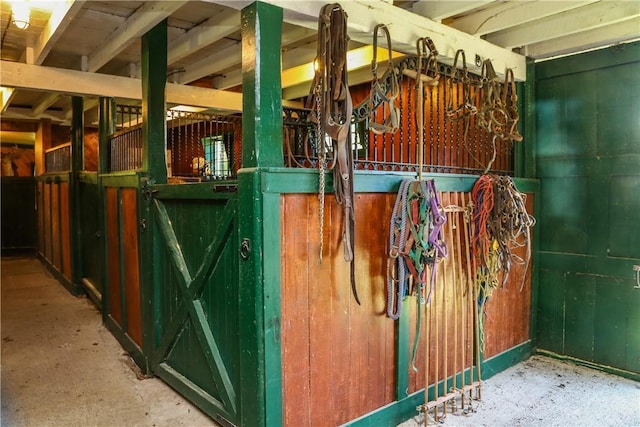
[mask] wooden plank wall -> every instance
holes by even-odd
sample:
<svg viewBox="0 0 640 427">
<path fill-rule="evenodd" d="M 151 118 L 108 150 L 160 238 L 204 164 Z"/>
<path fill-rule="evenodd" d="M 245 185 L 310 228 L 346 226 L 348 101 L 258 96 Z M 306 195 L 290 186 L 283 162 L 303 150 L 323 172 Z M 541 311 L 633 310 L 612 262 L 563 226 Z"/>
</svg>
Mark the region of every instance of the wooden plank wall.
<svg viewBox="0 0 640 427">
<path fill-rule="evenodd" d="M 138 251 L 139 247 L 138 236 L 137 188 L 128 188 L 106 187 L 106 217 L 108 292 L 109 303 L 108 313 L 118 325 L 138 346 L 142 346 L 142 327 L 139 258 Z"/>
<path fill-rule="evenodd" d="M 37 183 L 38 194 L 37 201 L 38 205 L 39 249 L 40 254 L 57 270 L 68 280 L 71 280 L 71 257 L 70 234 L 69 195 L 69 183 L 65 181 L 59 182 L 49 182 L 41 181 Z"/>
<path fill-rule="evenodd" d="M 338 425 L 368 413 L 395 400 L 397 355 L 396 350 L 397 323 L 386 316 L 386 286 L 389 222 L 396 194 L 360 193 L 356 195 L 356 257 L 357 283 L 362 305 L 358 306 L 352 297 L 349 285 L 349 264 L 343 261 L 341 237 L 343 215 L 333 196 L 326 196 L 323 261 L 319 261 L 319 238 L 318 199 L 316 194 L 286 194 L 282 196 L 282 281 L 282 363 L 284 424 L 289 426 Z M 450 375 L 463 364 L 470 367 L 472 361 L 473 333 L 470 329 L 465 337 L 454 338 L 454 320 L 461 315 L 461 305 L 473 303 L 468 296 L 455 306 L 454 292 L 445 289 L 460 289 L 461 283 L 452 284 L 454 269 L 466 269 L 464 235 L 462 231 L 463 213 L 454 213 L 445 229 L 445 240 L 459 243 L 460 247 L 449 246 L 450 257 L 439 264 L 436 290 L 439 306 L 425 312 L 442 325 L 447 318 L 447 333 L 430 331 L 430 378 L 434 378 L 437 370 L 441 379 L 445 371 Z M 505 288 L 496 291 L 487 307 L 487 319 L 485 323 L 485 359 L 529 340 L 530 293 L 529 278 L 523 292 L 518 292 L 522 268 L 514 266 L 510 279 Z M 408 365 L 409 393 L 425 388 L 425 346 L 426 332 L 423 326 L 416 359 L 417 373 Z M 469 193 L 445 193 L 440 196 L 443 206 L 461 205 L 469 202 Z M 402 308 L 410 311 L 409 347 L 414 344 L 416 311 L 415 298 L 408 298 Z M 434 362 L 436 344 L 440 353 L 438 364 Z M 532 210 L 533 200 L 529 196 L 528 205 Z M 472 328 L 467 315 L 467 327 Z M 444 359 L 445 346 L 448 354 Z"/>
</svg>

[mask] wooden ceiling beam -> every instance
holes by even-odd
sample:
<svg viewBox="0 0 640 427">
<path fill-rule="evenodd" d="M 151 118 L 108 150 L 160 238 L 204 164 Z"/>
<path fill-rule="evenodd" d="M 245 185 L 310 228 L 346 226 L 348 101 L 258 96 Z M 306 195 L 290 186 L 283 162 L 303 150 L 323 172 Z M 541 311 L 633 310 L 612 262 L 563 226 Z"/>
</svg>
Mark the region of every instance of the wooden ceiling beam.
<svg viewBox="0 0 640 427">
<path fill-rule="evenodd" d="M 446 23 L 451 27 L 476 36 L 480 36 L 492 33 L 539 19 L 545 18 L 555 14 L 571 10 L 592 3 L 598 0 L 576 1 L 577 0 L 562 1 L 546 1 L 509 2 L 500 2 L 494 6 L 492 5 L 482 10 L 452 20 Z"/>
<path fill-rule="evenodd" d="M 640 17 L 632 17 L 630 19 L 610 25 L 592 30 L 581 32 L 547 41 L 526 46 L 525 55 L 535 58 L 546 58 L 566 54 L 572 51 L 578 46 L 583 50 L 598 48 L 618 43 L 640 39 L 640 34 L 638 30 L 640 27 Z"/>
<path fill-rule="evenodd" d="M 5 61 L 0 61 L 0 80 L 4 86 L 20 89 L 25 89 L 81 96 L 101 96 L 126 99 L 140 100 L 142 96 L 141 79 L 41 66 Z M 242 94 L 211 89 L 167 83 L 166 100 L 169 103 L 237 112 L 242 111 Z"/>
<path fill-rule="evenodd" d="M 209 75 L 214 75 L 231 68 L 240 66 L 242 58 L 241 53 L 241 49 L 239 45 L 234 45 L 223 49 L 212 55 L 204 58 L 192 64 L 186 68 L 184 73 L 180 75 L 179 79 L 181 83 L 189 83 Z M 311 36 L 315 36 L 315 32 L 305 28 L 294 28 L 283 32 L 282 39 L 282 47 L 283 49 L 307 39 Z"/>
<path fill-rule="evenodd" d="M 83 7 L 85 1 L 65 0 L 62 5 L 58 5 L 53 11 L 43 30 L 40 34 L 36 43 L 33 49 L 33 63 L 36 65 L 41 65 L 55 44 L 74 19 L 77 14 Z"/>
<path fill-rule="evenodd" d="M 179 1 L 158 1 L 146 2 L 140 7 L 108 37 L 102 47 L 90 55 L 88 59 L 88 72 L 96 72 L 131 44 L 135 40 L 145 34 L 151 29 L 185 4 L 186 0 Z"/>
<path fill-rule="evenodd" d="M 606 25 L 614 24 L 640 15 L 640 2 L 634 1 L 607 1 L 590 4 L 570 11 L 564 12 L 488 35 L 485 39 L 490 43 L 510 49 L 557 38 L 585 31 L 593 30 Z"/>
<path fill-rule="evenodd" d="M 212 17 L 203 23 L 193 28 L 170 44 L 168 52 L 168 64 L 171 65 L 183 59 L 201 49 L 239 30 L 240 28 L 240 11 L 230 9 L 222 12 Z"/>
<path fill-rule="evenodd" d="M 486 0 L 464 1 L 459 0 L 453 1 L 440 1 L 423 0 L 417 2 L 412 5 L 413 12 L 430 19 L 434 21 L 440 21 L 446 18 L 472 10 L 486 5 L 492 2 L 491 0 Z"/>
<path fill-rule="evenodd" d="M 411 54 L 415 54 L 416 39 L 427 36 L 433 40 L 440 54 L 439 61 L 452 64 L 457 50 L 464 49 L 470 72 L 479 73 L 481 68 L 474 65 L 476 56 L 482 60 L 488 58 L 492 60 L 495 69 L 500 73 L 507 68 L 513 69 L 515 79 L 522 81 L 526 80 L 526 60 L 524 56 L 448 26 L 403 9 L 381 1 L 363 0 L 354 0 L 341 3 L 348 16 L 348 32 L 351 39 L 364 44 L 372 44 L 372 33 L 376 25 L 384 22 L 389 28 L 394 50 Z M 311 29 L 317 29 L 318 16 L 324 2 L 292 2 L 288 0 L 264 0 L 265 2 L 282 8 L 285 22 Z M 244 1 L 224 2 L 224 0 L 207 0 L 240 9 L 248 3 Z"/>
</svg>

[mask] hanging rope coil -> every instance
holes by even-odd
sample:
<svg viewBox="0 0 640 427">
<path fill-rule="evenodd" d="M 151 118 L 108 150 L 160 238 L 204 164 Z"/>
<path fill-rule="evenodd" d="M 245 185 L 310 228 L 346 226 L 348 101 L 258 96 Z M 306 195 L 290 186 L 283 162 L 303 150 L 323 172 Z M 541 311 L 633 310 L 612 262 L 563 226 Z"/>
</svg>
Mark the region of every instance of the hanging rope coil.
<svg viewBox="0 0 640 427">
<path fill-rule="evenodd" d="M 526 211 L 526 195 L 518 191 L 511 177 L 487 174 L 479 177 L 472 190 L 474 233 L 472 239 L 472 245 L 475 261 L 476 296 L 478 300 L 478 310 L 482 311 L 485 307 L 486 303 L 496 289 L 505 285 L 510 274 L 512 263 L 528 266 L 531 255 L 531 247 L 530 228 L 535 225 L 535 218 Z M 527 247 L 524 259 L 513 252 L 514 248 Z M 520 292 L 525 284 L 526 273 L 524 271 L 519 288 Z"/>
<path fill-rule="evenodd" d="M 424 181 L 404 180 L 400 185 L 390 223 L 389 249 L 387 281 L 388 286 L 387 315 L 394 320 L 400 318 L 404 296 L 417 295 L 419 304 L 429 303 L 435 281 L 436 273 L 435 265 L 438 260 L 447 256 L 447 248 L 444 241 L 442 228 L 447 218 L 441 206 L 433 180 Z M 426 269 L 431 268 L 430 290 L 426 293 Z"/>
</svg>

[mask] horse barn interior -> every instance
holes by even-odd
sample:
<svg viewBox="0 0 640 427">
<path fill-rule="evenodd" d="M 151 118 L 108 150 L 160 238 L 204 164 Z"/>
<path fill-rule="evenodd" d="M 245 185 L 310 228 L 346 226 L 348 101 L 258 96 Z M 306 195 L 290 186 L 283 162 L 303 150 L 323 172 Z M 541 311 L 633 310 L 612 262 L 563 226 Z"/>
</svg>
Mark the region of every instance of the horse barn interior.
<svg viewBox="0 0 640 427">
<path fill-rule="evenodd" d="M 332 4 L 315 1 L 1 1 L 2 256 L 36 256 L 71 295 L 89 298 L 101 312 L 102 322 L 144 374 L 159 378 L 223 426 L 396 425 L 422 412 L 427 425 L 480 399 L 484 380 L 536 355 L 568 361 L 637 381 L 640 377 L 640 5 L 638 1 L 432 1 L 348 0 Z"/>
</svg>

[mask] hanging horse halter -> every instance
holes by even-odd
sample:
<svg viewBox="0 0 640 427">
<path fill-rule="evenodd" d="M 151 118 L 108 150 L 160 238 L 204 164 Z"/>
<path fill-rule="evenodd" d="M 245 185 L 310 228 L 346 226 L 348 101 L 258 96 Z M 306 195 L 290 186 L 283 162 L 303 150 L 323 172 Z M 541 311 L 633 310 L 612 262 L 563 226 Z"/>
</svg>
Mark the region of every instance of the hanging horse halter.
<svg viewBox="0 0 640 427">
<path fill-rule="evenodd" d="M 399 88 L 398 77 L 394 65 L 392 54 L 391 38 L 388 28 L 383 24 L 379 24 L 374 28 L 373 37 L 373 55 L 371 65 L 372 78 L 371 91 L 369 97 L 369 128 L 374 134 L 395 133 L 399 126 L 400 118 L 399 108 L 395 105 L 395 101 L 399 94 Z M 388 65 L 383 78 L 379 81 L 378 74 L 378 64 L 377 60 L 378 40 L 378 33 L 381 31 L 386 38 L 388 54 Z M 381 123 L 375 121 L 375 112 L 382 104 L 382 114 L 383 120 Z M 383 86 L 380 82 L 385 82 L 387 75 L 390 75 L 390 87 Z"/>
<path fill-rule="evenodd" d="M 354 231 L 355 227 L 353 177 L 353 154 L 351 148 L 350 129 L 353 106 L 347 79 L 346 56 L 348 42 L 347 27 L 347 15 L 338 3 L 323 6 L 320 12 L 318 24 L 318 48 L 315 62 L 316 71 L 307 103 L 307 107 L 312 108 L 311 121 L 316 124 L 319 176 L 320 261 L 322 260 L 323 244 L 325 177 L 327 154 L 325 138 L 328 134 L 332 141 L 333 162 L 328 169 L 333 169 L 333 179 L 336 201 L 343 207 L 344 213 L 343 233 L 344 259 L 351 264 L 351 287 L 355 299 L 360 304 L 355 281 L 354 248 L 355 240 Z"/>
</svg>

